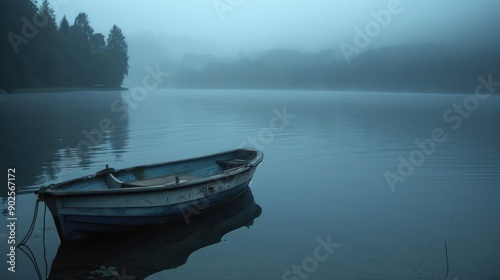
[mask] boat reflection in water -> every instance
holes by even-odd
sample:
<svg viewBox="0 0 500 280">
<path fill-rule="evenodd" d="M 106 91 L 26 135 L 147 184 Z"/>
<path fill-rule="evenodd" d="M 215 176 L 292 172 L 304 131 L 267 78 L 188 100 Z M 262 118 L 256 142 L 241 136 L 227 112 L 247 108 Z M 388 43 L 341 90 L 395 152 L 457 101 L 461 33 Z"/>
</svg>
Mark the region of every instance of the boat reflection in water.
<svg viewBox="0 0 500 280">
<path fill-rule="evenodd" d="M 130 279 L 142 279 L 161 271 L 178 267 L 184 264 L 192 253 L 201 248 L 218 243 L 225 234 L 244 226 L 249 227 L 261 213 L 261 207 L 255 203 L 252 191 L 248 187 L 241 195 L 221 206 L 198 214 L 195 210 L 186 220 L 165 224 L 161 226 L 145 228 L 139 231 L 116 234 L 101 235 L 74 243 L 61 244 L 52 265 L 49 279 L 118 279 L 122 279 L 125 274 Z"/>
</svg>

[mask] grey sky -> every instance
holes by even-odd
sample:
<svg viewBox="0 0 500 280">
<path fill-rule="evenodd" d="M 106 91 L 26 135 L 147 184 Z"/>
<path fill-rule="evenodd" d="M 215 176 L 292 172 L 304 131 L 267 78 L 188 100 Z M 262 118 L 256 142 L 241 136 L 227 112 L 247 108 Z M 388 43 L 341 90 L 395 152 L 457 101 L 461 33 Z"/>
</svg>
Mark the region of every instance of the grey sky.
<svg viewBox="0 0 500 280">
<path fill-rule="evenodd" d="M 312 51 L 337 46 L 342 41 L 352 43 L 356 25 L 362 29 L 373 19 L 371 12 L 386 9 L 391 1 L 400 2 L 401 12 L 393 16 L 388 26 L 383 28 L 372 40 L 372 46 L 426 40 L 441 40 L 466 41 L 474 34 L 474 41 L 491 38 L 494 32 L 498 32 L 497 18 L 500 11 L 500 0 L 446 0 L 436 1 L 424 0 L 420 1 L 414 0 L 271 0 L 149 0 L 145 1 L 129 0 L 51 0 L 59 20 L 65 14 L 71 23 L 79 12 L 86 12 L 96 32 L 107 34 L 112 24 L 117 24 L 130 40 L 146 30 L 150 35 L 169 39 L 175 46 L 177 40 L 192 42 L 194 51 L 206 47 L 209 53 L 218 49 L 224 52 L 248 51 L 282 47 Z M 235 3 L 231 11 L 223 12 L 223 20 L 214 7 L 214 2 L 223 3 Z"/>
</svg>

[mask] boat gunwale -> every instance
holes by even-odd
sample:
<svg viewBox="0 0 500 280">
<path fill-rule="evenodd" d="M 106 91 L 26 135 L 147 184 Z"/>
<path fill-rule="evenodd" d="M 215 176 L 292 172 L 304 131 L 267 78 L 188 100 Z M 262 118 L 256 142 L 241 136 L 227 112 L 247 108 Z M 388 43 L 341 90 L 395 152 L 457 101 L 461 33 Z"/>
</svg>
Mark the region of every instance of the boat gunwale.
<svg viewBox="0 0 500 280">
<path fill-rule="evenodd" d="M 122 188 L 79 191 L 68 191 L 56 190 L 56 188 L 87 180 L 105 176 L 108 173 L 99 173 L 103 171 L 99 171 L 94 174 L 73 179 L 59 183 L 41 187 L 35 193 L 43 200 L 44 197 L 64 197 L 87 196 L 92 196 L 115 195 L 165 191 L 174 191 L 212 182 L 222 179 L 231 178 L 246 172 L 260 164 L 263 159 L 263 153 L 259 150 L 248 148 L 241 148 L 239 149 L 231 150 L 214 154 L 171 161 L 166 162 L 149 164 L 113 170 L 112 172 L 120 172 L 129 171 L 138 168 L 145 168 L 191 161 L 191 160 L 202 159 L 241 151 L 248 152 L 255 152 L 255 157 L 248 163 L 242 166 L 235 167 L 234 169 L 227 170 L 220 174 L 200 178 L 181 183 L 175 187 L 162 185 L 158 186 L 142 186 Z"/>
</svg>

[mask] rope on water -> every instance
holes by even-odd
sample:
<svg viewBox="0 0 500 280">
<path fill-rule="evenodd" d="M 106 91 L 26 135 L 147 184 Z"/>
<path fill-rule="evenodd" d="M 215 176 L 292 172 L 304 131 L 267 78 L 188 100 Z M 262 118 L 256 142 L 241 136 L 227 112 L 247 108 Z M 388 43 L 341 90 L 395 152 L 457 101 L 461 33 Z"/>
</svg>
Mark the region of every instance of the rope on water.
<svg viewBox="0 0 500 280">
<path fill-rule="evenodd" d="M 34 227 L 36 223 L 40 199 L 37 199 L 36 201 L 34 213 L 32 222 L 28 231 L 26 235 L 22 240 L 17 246 L 18 247 L 24 245 L 29 239 L 33 232 Z"/>
<path fill-rule="evenodd" d="M 41 280 L 44 278 L 43 277 L 39 268 L 35 257 L 34 254 L 30 248 L 26 245 L 25 245 L 27 241 L 28 241 L 32 234 L 36 223 L 38 212 L 39 204 L 41 200 L 39 197 L 36 201 L 33 218 L 32 222 L 25 237 L 22 240 L 16 247 L 20 249 L 21 251 L 25 253 L 33 265 L 35 269 L 35 271 L 39 279 Z M 45 243 L 44 245 L 44 257 L 45 255 Z M 46 264 L 46 275 L 47 273 L 47 262 Z M 29 253 L 22 248 L 27 248 L 25 249 L 29 251 Z M 45 230 L 45 224 L 43 230 L 44 232 Z M 45 223 L 45 218 L 44 221 Z"/>
<path fill-rule="evenodd" d="M 35 258 L 34 254 L 30 248 L 28 246 L 24 245 L 20 247 L 18 247 L 18 248 L 27 255 L 29 259 L 34 267 L 37 274 L 39 280 L 42 280 L 43 278 Z M 29 254 L 22 248 L 25 247 L 29 252 Z"/>
<path fill-rule="evenodd" d="M 43 256 L 45 264 L 45 279 L 47 279 L 48 270 L 48 266 L 46 254 L 46 238 L 45 240 L 46 234 L 45 235 L 46 227 L 46 211 L 47 207 L 45 203 L 44 211 L 43 222 L 43 232 L 42 230 L 43 238 Z"/>
</svg>

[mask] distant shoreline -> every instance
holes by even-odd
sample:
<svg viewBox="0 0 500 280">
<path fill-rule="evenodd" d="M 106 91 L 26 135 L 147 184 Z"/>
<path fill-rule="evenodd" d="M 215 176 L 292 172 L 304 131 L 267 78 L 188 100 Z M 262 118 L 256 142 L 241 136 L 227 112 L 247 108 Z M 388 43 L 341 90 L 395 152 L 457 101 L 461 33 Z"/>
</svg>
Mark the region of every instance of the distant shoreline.
<svg viewBox="0 0 500 280">
<path fill-rule="evenodd" d="M 224 91 L 228 90 L 239 91 L 259 91 L 263 90 L 270 91 L 317 91 L 321 92 L 325 91 L 330 92 L 359 92 L 382 93 L 418 94 L 467 94 L 474 93 L 473 89 L 469 90 L 461 89 L 463 90 L 412 90 L 410 89 L 402 90 L 361 89 L 335 88 L 326 88 L 228 88 L 224 87 L 216 88 L 217 87 L 209 88 L 199 88 L 195 87 L 191 88 L 185 87 L 180 87 L 174 88 L 170 87 L 166 87 L 161 89 L 178 90 L 197 90 Z M 83 87 L 52 87 L 50 88 L 19 88 L 11 92 L 7 92 L 4 90 L 0 89 L 0 94 L 33 93 L 43 93 L 64 92 L 87 91 L 128 91 L 131 89 L 123 87 L 114 88 L 100 87 L 91 87 L 87 88 Z M 500 93 L 493 93 L 493 95 L 500 95 Z"/>
<path fill-rule="evenodd" d="M 187 90 L 209 90 L 214 91 L 218 90 L 223 91 L 227 90 L 230 91 L 262 91 L 260 90 L 269 91 L 300 91 L 323 92 L 354 92 L 377 93 L 384 93 L 407 94 L 473 94 L 475 89 L 465 90 L 467 89 L 453 90 L 449 89 L 443 90 L 422 90 L 414 89 L 416 90 L 408 89 L 403 90 L 389 89 L 361 89 L 339 88 L 238 88 L 222 87 L 218 88 L 214 87 L 210 88 L 184 87 L 178 87 L 176 88 L 164 88 L 164 89 Z M 496 92 L 491 95 L 500 95 L 500 92 Z"/>
<path fill-rule="evenodd" d="M 123 87 L 68 87 L 50 87 L 48 88 L 18 88 L 12 91 L 13 92 L 8 92 L 0 89 L 0 93 L 6 94 L 27 93 L 37 93 L 58 92 L 62 92 L 85 91 L 127 91 L 130 89 Z"/>
</svg>

